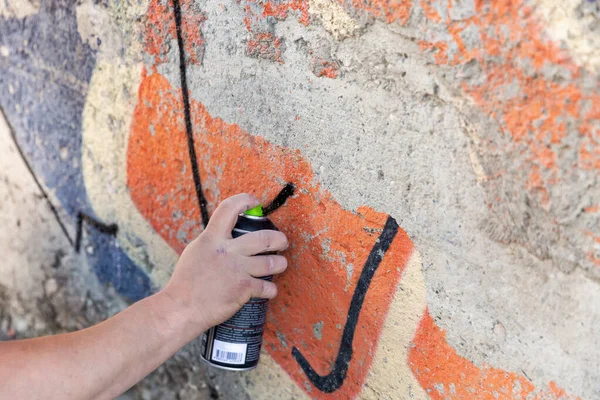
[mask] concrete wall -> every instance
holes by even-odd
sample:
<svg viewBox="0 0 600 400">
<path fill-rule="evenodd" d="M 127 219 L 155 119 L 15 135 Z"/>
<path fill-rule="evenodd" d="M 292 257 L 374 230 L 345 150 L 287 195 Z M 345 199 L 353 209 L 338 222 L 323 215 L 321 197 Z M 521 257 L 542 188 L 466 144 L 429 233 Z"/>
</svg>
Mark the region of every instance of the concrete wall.
<svg viewBox="0 0 600 400">
<path fill-rule="evenodd" d="M 289 183 L 296 191 L 271 217 L 291 239 L 289 270 L 278 279 L 281 294 L 271 305 L 261 366 L 244 375 L 207 371 L 213 397 L 262 399 L 565 398 L 600 398 L 600 229 L 600 3 L 593 0 L 562 2 L 554 0 L 374 0 L 360 1 L 308 0 L 199 2 L 191 0 L 79 1 L 75 8 L 68 1 L 0 0 L 0 106 L 2 110 L 1 246 L 9 261 L 0 268 L 2 335 L 16 337 L 72 329 L 92 323 L 165 285 L 180 250 L 199 232 L 219 200 L 245 190 L 268 202 Z M 195 343 L 170 363 L 170 379 L 183 398 L 196 398 L 202 391 L 193 380 L 200 367 Z M 173 380 L 173 365 L 186 373 Z"/>
</svg>

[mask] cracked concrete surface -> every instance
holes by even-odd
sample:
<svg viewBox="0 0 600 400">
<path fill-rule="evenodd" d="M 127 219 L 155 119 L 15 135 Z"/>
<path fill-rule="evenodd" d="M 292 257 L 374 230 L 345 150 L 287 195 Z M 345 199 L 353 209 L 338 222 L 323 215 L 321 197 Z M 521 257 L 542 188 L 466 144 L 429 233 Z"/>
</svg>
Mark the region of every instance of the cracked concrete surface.
<svg viewBox="0 0 600 400">
<path fill-rule="evenodd" d="M 598 113 L 598 2 L 585 0 L 567 4 L 549 0 L 498 2 L 424 0 L 403 2 L 387 13 L 325 0 L 308 1 L 306 20 L 302 7 L 263 18 L 258 3 L 251 1 L 217 3 L 185 2 L 185 10 L 201 20 L 200 63 L 188 63 L 187 74 L 191 98 L 205 105 L 207 113 L 275 145 L 298 150 L 310 163 L 318 181 L 347 211 L 366 205 L 393 216 L 408 234 L 422 259 L 422 270 L 411 272 L 422 304 L 407 296 L 411 312 L 390 312 L 386 330 L 393 333 L 395 318 L 414 318 L 425 306 L 455 352 L 484 370 L 489 365 L 524 376 L 538 388 L 552 381 L 572 395 L 600 399 L 600 338 L 596 332 L 600 323 L 600 176 L 597 169 L 599 120 Z M 83 156 L 85 183 L 94 209 L 101 218 L 118 221 L 127 234 L 117 238 L 129 255 L 150 274 L 157 287 L 167 280 L 176 254 L 138 213 L 129 197 L 125 165 L 129 132 L 142 66 L 165 77 L 174 88 L 181 88 L 176 37 L 166 35 L 163 62 L 143 50 L 144 39 L 134 26 L 144 26 L 146 4 L 128 7 L 123 3 L 101 5 L 84 1 L 77 9 L 77 31 L 97 60 L 89 83 L 74 73 L 61 73 L 23 44 L 0 43 L 0 67 L 20 48 L 44 71 L 86 97 L 82 132 L 87 146 Z M 12 267 L 0 268 L 0 336 L 17 337 L 74 329 L 94 322 L 125 306 L 115 293 L 99 284 L 91 268 L 68 247 L 8 140 L 3 140 L 0 161 L 0 214 L 4 228 L 0 234 Z M 311 396 L 311 384 L 299 389 L 271 358 L 261 374 L 242 376 L 202 369 L 193 344 L 132 394 L 141 398 L 194 398 L 199 395 L 263 398 L 276 395 L 265 388 L 277 380 L 295 396 Z M 405 376 L 389 378 L 385 360 L 375 365 L 364 395 L 382 399 L 386 392 L 420 396 Z M 22 18 L 36 13 L 39 5 L 32 3 L 19 14 L 0 0 L 0 16 Z M 348 285 L 361 266 L 343 262 Z M 319 341 L 325 325 L 307 327 Z M 449 388 L 437 383 L 432 391 L 445 394 Z M 386 358 L 395 353 L 388 336 Z M 330 242 L 323 241 L 323 258 L 328 256 Z M 281 345 L 293 347 L 278 330 Z"/>
</svg>

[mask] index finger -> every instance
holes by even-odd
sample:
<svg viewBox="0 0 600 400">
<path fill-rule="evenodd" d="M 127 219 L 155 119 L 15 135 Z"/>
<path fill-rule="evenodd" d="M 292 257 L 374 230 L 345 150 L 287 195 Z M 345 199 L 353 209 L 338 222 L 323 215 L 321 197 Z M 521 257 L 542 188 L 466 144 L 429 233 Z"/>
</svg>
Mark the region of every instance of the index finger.
<svg viewBox="0 0 600 400">
<path fill-rule="evenodd" d="M 229 238 L 237 220 L 239 214 L 258 205 L 259 201 L 255 196 L 243 193 L 228 198 L 221 202 L 213 214 L 207 226 L 206 230 L 219 235 L 225 235 Z"/>
</svg>

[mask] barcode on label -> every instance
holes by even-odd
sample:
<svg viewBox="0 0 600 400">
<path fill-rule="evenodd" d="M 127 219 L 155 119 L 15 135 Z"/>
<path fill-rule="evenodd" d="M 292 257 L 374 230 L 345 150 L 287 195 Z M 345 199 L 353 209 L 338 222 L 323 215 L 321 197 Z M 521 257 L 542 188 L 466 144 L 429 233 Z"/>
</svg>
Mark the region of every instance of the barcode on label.
<svg viewBox="0 0 600 400">
<path fill-rule="evenodd" d="M 246 355 L 247 348 L 247 344 L 235 343 L 229 343 L 216 340 L 215 339 L 212 354 L 212 358 L 214 361 L 223 362 L 231 364 L 244 364 Z"/>
<path fill-rule="evenodd" d="M 218 361 L 236 362 L 237 363 L 242 361 L 243 357 L 243 353 L 228 352 L 219 350 L 216 350 L 216 355 L 215 359 Z"/>
</svg>

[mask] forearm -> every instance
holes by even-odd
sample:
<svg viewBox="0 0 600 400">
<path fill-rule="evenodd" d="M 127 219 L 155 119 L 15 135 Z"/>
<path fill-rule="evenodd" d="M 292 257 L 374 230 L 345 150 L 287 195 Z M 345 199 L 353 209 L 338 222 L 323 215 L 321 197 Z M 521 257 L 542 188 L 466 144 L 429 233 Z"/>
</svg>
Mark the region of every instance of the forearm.
<svg viewBox="0 0 600 400">
<path fill-rule="evenodd" d="M 108 341 L 108 345 L 119 351 L 110 351 L 111 364 L 107 363 L 102 366 L 101 376 L 106 377 L 105 381 L 100 387 L 99 398 L 113 398 L 125 391 L 159 366 L 191 340 L 198 336 L 202 331 L 190 324 L 187 317 L 188 313 L 184 306 L 175 303 L 165 293 L 161 292 L 135 304 L 123 312 L 91 329 L 97 329 L 96 336 Z M 99 348 L 100 351 L 107 352 L 107 348 Z"/>
<path fill-rule="evenodd" d="M 266 252 L 275 252 L 287 249 L 287 239 L 283 233 L 272 230 L 253 232 L 234 239 L 231 234 L 240 213 L 256 206 L 259 200 L 244 193 L 225 200 L 217 208 L 203 233 L 185 248 L 169 282 L 163 291 L 137 303 L 107 321 L 82 331 L 52 337 L 0 343 L 0 398 L 21 399 L 43 398 L 48 399 L 110 399 L 119 395 L 157 367 L 182 347 L 211 326 L 227 320 L 252 298 L 274 298 L 277 292 L 275 284 L 259 278 L 283 272 L 287 266 L 287 260 L 281 255 L 260 255 Z"/>
<path fill-rule="evenodd" d="M 186 310 L 162 292 L 137 303 L 110 319 L 93 327 L 77 332 L 61 335 L 21 341 L 0 343 L 0 398 L 35 398 L 42 394 L 44 398 L 65 399 L 114 398 L 152 371 L 199 333 L 197 326 L 193 329 L 186 319 Z"/>
</svg>

